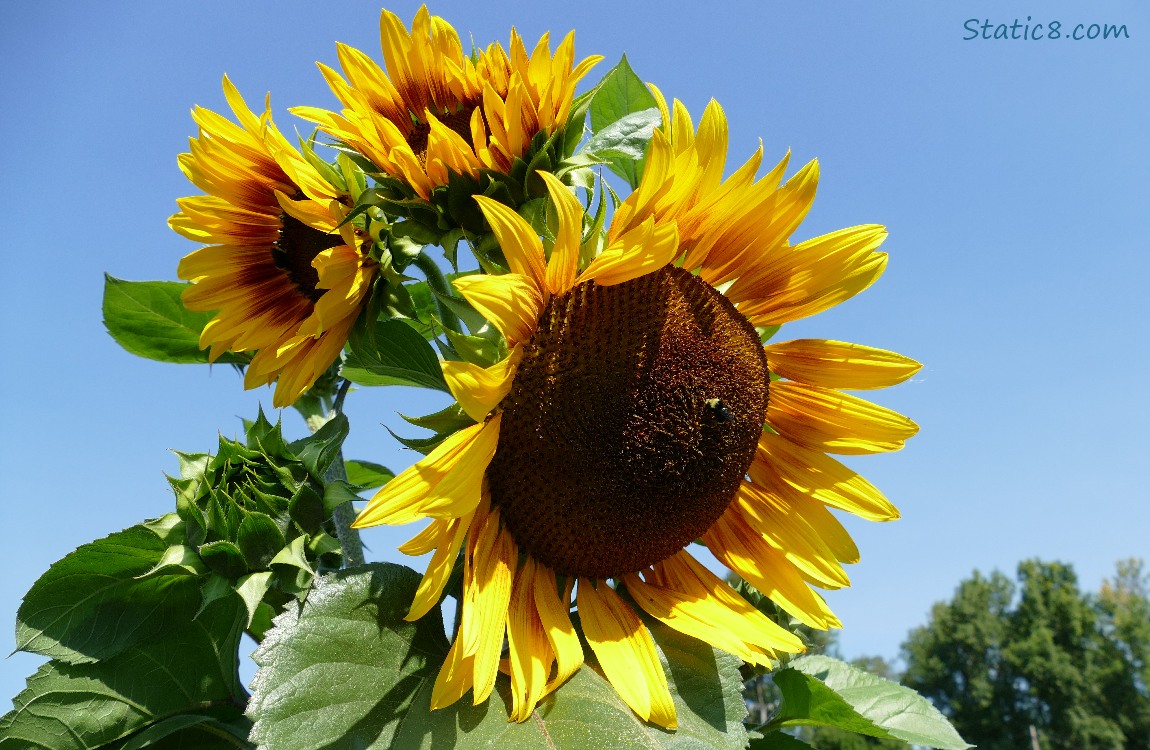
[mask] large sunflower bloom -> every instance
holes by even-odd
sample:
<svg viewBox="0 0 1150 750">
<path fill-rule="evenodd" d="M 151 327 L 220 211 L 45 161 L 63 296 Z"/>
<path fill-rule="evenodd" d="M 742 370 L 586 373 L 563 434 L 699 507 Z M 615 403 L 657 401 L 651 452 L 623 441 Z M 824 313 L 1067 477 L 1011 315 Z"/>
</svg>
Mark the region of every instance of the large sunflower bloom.
<svg viewBox="0 0 1150 750">
<path fill-rule="evenodd" d="M 200 136 L 190 139 L 190 152 L 179 156 L 179 166 L 190 181 L 207 194 L 178 200 L 180 210 L 168 222 L 182 236 L 209 245 L 186 256 L 179 264 L 178 277 L 192 282 L 181 298 L 192 311 L 219 311 L 202 331 L 200 346 L 209 347 L 212 361 L 226 351 L 256 351 L 245 373 L 246 389 L 277 382 L 273 401 L 277 408 L 292 404 L 335 361 L 365 300 L 377 266 L 366 254 L 364 240 L 350 223 L 340 226 L 352 203 L 348 195 L 329 183 L 281 134 L 271 120 L 269 101 L 264 115 L 257 117 L 225 76 L 224 91 L 239 125 L 216 113 L 199 107 L 192 111 Z"/>
<path fill-rule="evenodd" d="M 427 528 L 400 549 L 409 555 L 435 551 L 408 616 L 416 620 L 437 603 L 458 552 L 464 550 L 461 625 L 433 690 L 432 706 L 446 706 L 471 689 L 476 704 L 491 694 L 506 634 L 514 720 L 525 720 L 541 698 L 580 667 L 584 656 L 570 618 L 573 588 L 584 635 L 608 681 L 642 719 L 674 728 L 675 710 L 654 644 L 635 609 L 754 664 L 766 665 L 779 654 L 802 651 L 800 639 L 767 619 L 685 549 L 696 539 L 795 618 L 817 629 L 840 625 L 812 585 L 830 590 L 849 585 L 842 564 L 859 558 L 850 537 L 827 506 L 878 520 L 897 518 L 897 511 L 872 485 L 826 454 L 896 450 L 918 429 L 908 418 L 837 390 L 881 387 L 907 379 L 919 365 L 894 353 L 834 341 L 798 341 L 764 347 L 756 329 L 813 314 L 863 289 L 883 270 L 882 227 L 857 227 L 790 246 L 787 239 L 814 197 L 815 167 L 810 164 L 780 188 L 784 164 L 756 182 L 759 154 L 723 182 L 727 124 L 716 104 L 708 108 L 697 133 L 679 104 L 652 141 L 641 186 L 615 215 L 605 249 L 580 271 L 582 206 L 555 177 L 544 175 L 559 221 L 549 256 L 535 231 L 511 209 L 486 198 L 477 198 L 509 263 L 510 274 L 457 278 L 455 287 L 508 339 L 509 357 L 487 369 L 459 361 L 442 364 L 451 391 L 476 424 L 455 434 L 374 496 L 355 523 L 358 527 L 433 519 Z"/>
<path fill-rule="evenodd" d="M 341 114 L 314 107 L 297 107 L 291 111 L 318 124 L 321 129 L 363 154 L 385 173 L 408 184 L 425 201 L 435 187 L 447 185 L 452 173 L 478 179 L 482 169 L 507 174 L 516 158 L 523 156 L 537 133 L 552 133 L 568 121 L 576 83 L 602 58 L 595 56 L 574 64 L 574 35 L 569 33 L 552 56 L 545 33 L 529 56 L 517 31 L 511 31 L 510 55 L 496 42 L 471 57 L 464 54 L 457 32 L 442 18 L 431 16 L 425 5 L 416 13 L 410 33 L 398 16 L 384 9 L 381 16 L 381 42 L 386 74 L 366 53 L 339 43 L 338 56 L 346 79 L 327 65 L 318 65 L 332 90 L 344 107 Z"/>
</svg>

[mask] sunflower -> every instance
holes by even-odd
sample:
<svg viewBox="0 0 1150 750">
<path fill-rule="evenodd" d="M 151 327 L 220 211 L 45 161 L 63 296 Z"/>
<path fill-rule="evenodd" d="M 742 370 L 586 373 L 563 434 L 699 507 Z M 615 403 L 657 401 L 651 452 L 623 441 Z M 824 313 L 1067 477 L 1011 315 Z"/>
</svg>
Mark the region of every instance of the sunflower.
<svg viewBox="0 0 1150 750">
<path fill-rule="evenodd" d="M 506 637 L 514 720 L 525 720 L 540 700 L 579 668 L 585 658 L 571 618 L 572 604 L 601 671 L 640 718 L 670 728 L 676 725 L 675 710 L 653 641 L 637 611 L 759 666 L 803 649 L 801 641 L 758 611 L 687 551 L 695 540 L 798 620 L 818 629 L 841 625 L 811 585 L 830 590 L 849 585 L 841 563 L 857 561 L 858 550 L 828 506 L 880 521 L 897 518 L 897 510 L 871 485 L 829 455 L 896 450 L 918 429 L 910 420 L 839 389 L 877 388 L 908 379 L 920 365 L 891 352 L 835 341 L 801 340 L 764 347 L 758 330 L 816 313 L 866 288 L 883 270 L 882 227 L 856 227 L 791 245 L 788 239 L 813 200 L 818 166 L 810 164 L 780 186 L 787 160 L 756 181 L 762 149 L 725 181 L 726 121 L 717 104 L 709 105 L 696 132 L 682 104 L 669 111 L 659 95 L 665 123 L 654 135 L 640 186 L 615 213 L 603 250 L 580 270 L 583 210 L 568 188 L 552 175 L 543 175 L 558 218 L 549 256 L 537 233 L 514 211 L 486 197 L 477 199 L 508 261 L 511 273 L 457 278 L 455 286 L 506 338 L 510 356 L 488 368 L 462 362 L 442 363 L 452 393 L 475 424 L 456 433 L 374 496 L 357 519 L 357 527 L 432 519 L 401 551 L 414 555 L 435 551 L 407 618 L 418 619 L 437 603 L 458 553 L 464 551 L 460 627 L 433 688 L 432 707 L 447 706 L 471 690 L 477 704 L 491 693 Z"/>
<path fill-rule="evenodd" d="M 179 155 L 180 168 L 192 183 L 208 195 L 183 198 L 169 224 L 178 234 L 208 245 L 181 259 L 177 276 L 192 283 L 181 296 L 187 309 L 204 312 L 219 311 L 202 332 L 200 342 L 214 362 L 224 351 L 256 351 L 245 373 L 246 389 L 277 382 L 274 399 L 276 408 L 292 404 L 334 361 L 342 349 L 375 275 L 376 265 L 366 254 L 364 239 L 350 223 L 341 225 L 351 203 L 346 192 L 329 183 L 281 134 L 271 120 L 269 98 L 264 115 L 256 117 L 232 83 L 225 77 L 222 86 L 239 125 L 216 113 L 199 107 L 192 111 L 200 136 L 190 139 L 190 152 Z"/>
<path fill-rule="evenodd" d="M 515 29 L 511 32 L 510 55 L 496 42 L 471 57 L 464 54 L 457 32 L 442 18 L 432 16 L 424 5 L 416 13 L 410 33 L 398 16 L 384 9 L 381 16 L 381 41 L 386 73 L 365 53 L 340 43 L 337 54 L 347 79 L 326 65 L 318 64 L 331 89 L 344 107 L 341 114 L 314 107 L 295 107 L 292 112 L 317 123 L 321 129 L 360 152 L 385 173 L 409 185 L 419 197 L 428 201 L 434 188 L 447 185 L 452 173 L 478 179 L 482 169 L 508 174 L 514 161 L 525 154 L 536 133 L 552 133 L 568 121 L 576 83 L 602 58 L 595 56 L 574 64 L 574 34 L 569 33 L 552 56 L 548 33 L 542 36 L 530 56 Z"/>
</svg>

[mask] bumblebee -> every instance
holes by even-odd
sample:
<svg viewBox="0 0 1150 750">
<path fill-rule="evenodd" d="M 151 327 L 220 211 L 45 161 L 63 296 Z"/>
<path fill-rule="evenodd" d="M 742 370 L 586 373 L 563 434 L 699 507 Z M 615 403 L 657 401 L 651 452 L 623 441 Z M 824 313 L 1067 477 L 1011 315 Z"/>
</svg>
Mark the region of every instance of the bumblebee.
<svg viewBox="0 0 1150 750">
<path fill-rule="evenodd" d="M 705 401 L 705 406 L 711 411 L 716 422 L 723 423 L 729 422 L 733 419 L 733 415 L 730 409 L 721 399 L 713 398 Z"/>
</svg>

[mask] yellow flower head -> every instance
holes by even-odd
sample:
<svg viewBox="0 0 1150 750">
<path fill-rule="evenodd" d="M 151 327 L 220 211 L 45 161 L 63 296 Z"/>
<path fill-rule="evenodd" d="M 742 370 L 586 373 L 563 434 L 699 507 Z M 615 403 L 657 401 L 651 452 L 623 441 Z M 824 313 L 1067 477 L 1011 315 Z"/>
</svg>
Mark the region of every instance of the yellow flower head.
<svg viewBox="0 0 1150 750">
<path fill-rule="evenodd" d="M 511 32 L 510 55 L 496 42 L 471 57 L 465 55 L 457 33 L 444 19 L 432 16 L 424 5 L 416 14 L 410 32 L 396 15 L 384 9 L 381 18 L 381 42 L 386 72 L 364 53 L 341 43 L 337 52 L 346 79 L 325 64 L 318 66 L 344 108 L 340 114 L 314 107 L 297 107 L 291 111 L 318 124 L 321 129 L 360 152 L 385 173 L 409 185 L 416 194 L 428 201 L 435 187 L 447 185 L 452 173 L 477 179 L 483 169 L 508 174 L 515 159 L 524 156 L 536 133 L 552 133 L 568 121 L 575 85 L 601 57 L 589 57 L 575 65 L 573 32 L 568 34 L 553 55 L 549 48 L 549 34 L 544 34 L 530 55 L 516 31 Z"/>
<path fill-rule="evenodd" d="M 555 241 L 548 246 L 514 210 L 487 198 L 477 198 L 510 266 L 509 274 L 468 276 L 454 281 L 458 291 L 505 335 L 511 354 L 489 369 L 457 361 L 442 364 L 451 391 L 476 424 L 455 434 L 374 496 L 355 523 L 360 527 L 431 519 L 430 525 L 401 550 L 412 555 L 435 551 L 408 618 L 415 620 L 436 604 L 460 549 L 464 563 L 461 625 L 433 691 L 432 706 L 446 706 L 471 689 L 477 704 L 491 692 L 506 636 L 514 719 L 524 721 L 540 700 L 577 670 L 585 658 L 569 614 L 577 606 L 584 635 L 605 675 L 640 718 L 669 728 L 676 725 L 675 710 L 654 644 L 635 609 L 751 663 L 766 665 L 780 654 L 802 651 L 801 641 L 758 611 L 687 551 L 695 539 L 795 618 L 817 629 L 840 625 L 813 586 L 830 590 L 850 584 L 841 564 L 858 560 L 858 550 L 828 506 L 880 521 L 898 517 L 895 508 L 869 483 L 826 454 L 895 451 L 918 430 L 911 420 L 839 390 L 888 386 L 910 377 L 920 365 L 894 353 L 840 342 L 806 340 L 763 347 L 756 326 L 772 326 L 826 309 L 868 286 L 883 269 L 882 227 L 857 227 L 792 245 L 788 241 L 812 201 L 818 170 L 813 162 L 780 186 L 787 160 L 756 181 L 761 152 L 723 181 L 727 128 L 722 111 L 712 103 L 696 131 L 686 110 L 676 102 L 653 139 L 640 187 L 615 213 L 603 251 L 580 269 L 583 209 L 571 191 L 552 175 L 543 175 L 558 217 Z"/>
<path fill-rule="evenodd" d="M 226 351 L 256 351 L 245 375 L 245 388 L 277 382 L 273 403 L 278 407 L 290 405 L 335 361 L 365 300 L 377 267 L 366 255 L 364 240 L 350 224 L 340 226 L 350 207 L 350 196 L 329 183 L 282 135 L 271 121 L 269 100 L 264 115 L 257 117 L 225 76 L 223 87 L 239 125 L 216 113 L 199 107 L 192 110 L 200 135 L 190 139 L 190 152 L 179 156 L 180 170 L 207 195 L 179 199 L 180 210 L 168 222 L 182 236 L 207 245 L 185 257 L 179 264 L 178 277 L 192 282 L 181 298 L 190 311 L 219 311 L 202 332 L 200 346 L 210 347 L 213 360 Z"/>
</svg>

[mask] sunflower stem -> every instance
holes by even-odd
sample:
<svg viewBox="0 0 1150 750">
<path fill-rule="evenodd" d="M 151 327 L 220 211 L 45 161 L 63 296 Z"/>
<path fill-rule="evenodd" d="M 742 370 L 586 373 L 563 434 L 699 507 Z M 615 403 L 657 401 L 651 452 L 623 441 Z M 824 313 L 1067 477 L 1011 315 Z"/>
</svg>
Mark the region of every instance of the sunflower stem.
<svg viewBox="0 0 1150 750">
<path fill-rule="evenodd" d="M 361 566 L 364 562 L 363 546 L 358 530 L 351 527 L 356 515 L 351 502 L 346 502 L 334 508 L 333 519 L 337 537 L 342 547 L 345 567 Z M 344 379 L 332 402 L 332 407 L 325 418 L 307 417 L 306 422 L 313 433 L 329 421 L 342 413 L 343 404 L 352 382 Z M 348 481 L 342 447 L 324 474 L 325 483 L 336 481 Z"/>
<path fill-rule="evenodd" d="M 454 296 L 447 280 L 434 259 L 429 255 L 422 251 L 414 257 L 413 262 L 424 274 L 430 288 L 435 292 L 434 296 L 440 321 L 445 327 L 457 332 L 462 333 L 461 321 L 439 296 Z"/>
</svg>

